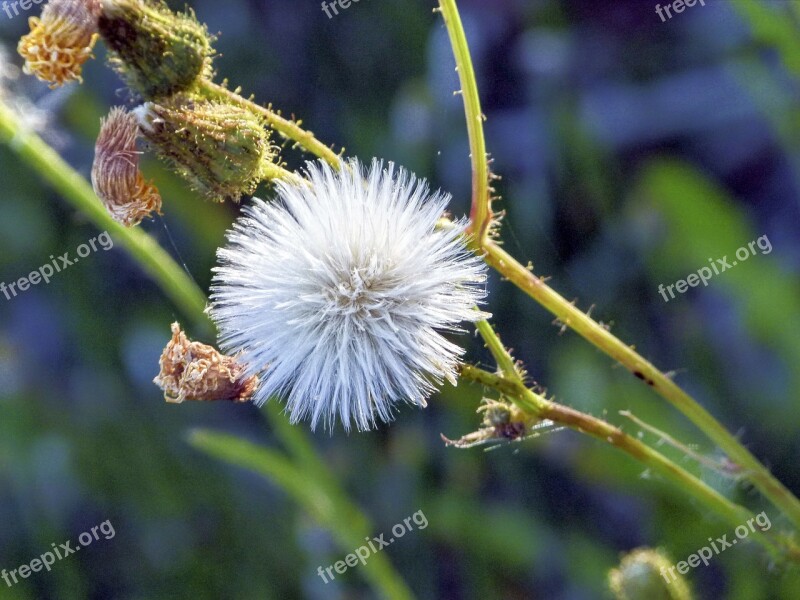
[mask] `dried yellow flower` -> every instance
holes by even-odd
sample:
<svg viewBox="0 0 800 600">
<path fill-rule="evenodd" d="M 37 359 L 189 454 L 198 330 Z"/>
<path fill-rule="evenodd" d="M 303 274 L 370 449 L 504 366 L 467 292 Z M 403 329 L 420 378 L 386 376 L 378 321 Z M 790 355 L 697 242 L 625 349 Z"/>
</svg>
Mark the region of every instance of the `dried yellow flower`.
<svg viewBox="0 0 800 600">
<path fill-rule="evenodd" d="M 146 182 L 139 168 L 139 154 L 136 145 L 139 129 L 135 116 L 120 107 L 115 107 L 110 112 L 107 118 L 102 120 L 100 133 L 96 143 L 95 156 L 91 177 L 94 190 L 114 219 L 127 227 L 137 225 L 154 211 L 160 213 L 162 202 L 158 190 L 150 183 Z"/>
<path fill-rule="evenodd" d="M 164 350 L 160 360 L 160 374 L 153 380 L 164 392 L 166 401 L 172 403 L 181 403 L 185 401 L 219 401 L 248 402 L 258 385 L 257 376 L 243 377 L 244 367 L 233 358 L 222 354 L 213 347 L 197 342 L 190 342 L 177 322 L 171 325 L 172 338 Z"/>
<path fill-rule="evenodd" d="M 40 18 L 34 16 L 29 19 L 30 33 L 22 37 L 18 45 L 18 52 L 25 60 L 24 73 L 34 75 L 54 88 L 74 80 L 81 81 L 82 66 L 92 55 L 92 50 L 98 37 L 97 24 L 100 11 L 100 0 L 51 0 L 44 8 Z"/>
</svg>

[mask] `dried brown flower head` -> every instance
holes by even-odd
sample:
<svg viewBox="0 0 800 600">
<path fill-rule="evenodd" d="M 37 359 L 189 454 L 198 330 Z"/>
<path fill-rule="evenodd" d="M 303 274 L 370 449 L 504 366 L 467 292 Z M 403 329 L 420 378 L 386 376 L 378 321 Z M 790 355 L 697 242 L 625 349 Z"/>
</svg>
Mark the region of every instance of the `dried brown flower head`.
<svg viewBox="0 0 800 600">
<path fill-rule="evenodd" d="M 128 227 L 138 224 L 153 212 L 160 212 L 162 202 L 158 190 L 150 183 L 146 182 L 139 168 L 139 153 L 136 147 L 136 142 L 139 130 L 135 116 L 123 108 L 115 107 L 110 112 L 107 118 L 102 121 L 101 130 L 96 143 L 94 164 L 92 170 L 92 182 L 95 192 L 102 201 L 113 218 Z"/>
<path fill-rule="evenodd" d="M 83 64 L 92 56 L 92 50 L 99 35 L 97 23 L 100 11 L 100 0 L 51 0 L 44 8 L 40 17 L 29 18 L 30 33 L 22 37 L 18 45 L 18 52 L 25 60 L 24 73 L 33 74 L 41 80 L 49 83 L 52 89 L 74 80 L 82 81 L 81 74 Z"/>
<path fill-rule="evenodd" d="M 222 354 L 213 347 L 197 342 L 190 342 L 177 322 L 171 325 L 172 338 L 165 348 L 160 360 L 160 374 L 153 380 L 164 392 L 166 402 L 181 403 L 185 401 L 211 401 L 224 400 L 236 402 L 244 402 L 249 401 L 258 384 L 257 376 L 244 377 L 244 367 L 237 362 L 235 358 Z"/>
</svg>

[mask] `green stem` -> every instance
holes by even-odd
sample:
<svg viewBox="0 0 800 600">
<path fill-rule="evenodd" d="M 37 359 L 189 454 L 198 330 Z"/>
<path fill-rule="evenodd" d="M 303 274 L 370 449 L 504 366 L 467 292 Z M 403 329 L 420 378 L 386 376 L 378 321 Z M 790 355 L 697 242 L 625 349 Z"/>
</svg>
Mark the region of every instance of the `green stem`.
<svg viewBox="0 0 800 600">
<path fill-rule="evenodd" d="M 440 11 L 444 19 L 453 50 L 460 81 L 465 110 L 471 157 L 473 193 L 470 219 L 471 223 L 469 230 L 477 244 L 481 245 L 488 235 L 493 216 L 491 209 L 491 197 L 489 183 L 490 171 L 489 171 L 483 126 L 484 116 L 481 109 L 480 99 L 469 47 L 455 0 L 439 0 Z"/>
<path fill-rule="evenodd" d="M 312 476 L 316 481 L 324 483 L 331 493 L 342 493 L 336 489 L 340 487 L 329 466 L 325 464 L 315 449 L 308 435 L 300 428 L 291 424 L 281 410 L 278 402 L 271 400 L 265 408 L 268 417 L 273 431 L 293 456 L 298 464 L 304 465 L 306 473 Z"/>
<path fill-rule="evenodd" d="M 753 516 L 747 509 L 732 502 L 702 481 L 657 451 L 638 440 L 626 434 L 620 429 L 602 420 L 571 408 L 548 400 L 517 382 L 470 365 L 464 365 L 461 370 L 461 376 L 495 390 L 514 401 L 523 410 L 540 419 L 547 419 L 598 439 L 614 446 L 649 468 L 660 473 L 677 484 L 685 492 L 694 497 L 723 518 L 734 527 L 746 523 Z M 782 539 L 779 547 L 765 532 L 757 531 L 753 533 L 759 543 L 776 559 L 781 558 L 785 549 L 794 561 L 800 560 L 800 551 L 788 539 Z"/>
<path fill-rule="evenodd" d="M 521 383 L 522 379 L 514 359 L 508 351 L 491 325 L 488 321 L 484 320 L 476 322 L 476 328 L 493 356 L 501 372 L 508 378 L 517 380 Z"/>
<path fill-rule="evenodd" d="M 639 379 L 646 383 L 688 418 L 737 464 L 741 467 L 744 475 L 778 508 L 791 520 L 796 527 L 800 528 L 800 501 L 779 481 L 729 432 L 705 409 L 656 367 L 583 312 L 552 289 L 542 280 L 518 262 L 492 240 L 485 244 L 486 259 L 489 264 L 557 317 L 560 322 L 570 328 L 625 367 Z"/>
<path fill-rule="evenodd" d="M 261 175 L 262 179 L 268 181 L 281 180 L 293 183 L 295 185 L 310 185 L 308 181 L 296 173 L 290 171 L 279 165 L 267 160 L 261 166 Z"/>
<path fill-rule="evenodd" d="M 0 139 L 32 169 L 53 187 L 75 208 L 87 216 L 99 229 L 107 231 L 113 239 L 120 243 L 165 292 L 179 309 L 196 324 L 207 327 L 207 320 L 205 315 L 206 297 L 198 286 L 152 238 L 139 228 L 127 228 L 113 220 L 94 192 L 90 184 L 37 135 L 23 126 L 23 121 L 7 106 L 0 101 Z"/>
<path fill-rule="evenodd" d="M 264 118 L 269 126 L 286 138 L 294 141 L 307 151 L 326 161 L 332 166 L 338 168 L 341 162 L 340 157 L 328 147 L 314 137 L 313 133 L 300 127 L 299 123 L 286 119 L 275 112 L 241 96 L 221 85 L 209 81 L 205 81 L 200 84 L 199 91 L 210 99 L 227 101 L 259 114 Z"/>
<path fill-rule="evenodd" d="M 663 442 L 671 446 L 707 468 L 715 471 L 723 476 L 738 479 L 742 476 L 735 466 L 729 465 L 716 461 L 705 456 L 663 431 L 644 421 L 628 410 L 619 411 L 620 415 L 630 420 L 639 427 L 647 431 L 657 437 L 659 441 L 658 446 Z"/>
<path fill-rule="evenodd" d="M 462 23 L 454 0 L 438 0 L 452 45 L 463 90 L 464 104 L 472 158 L 473 193 L 471 216 L 472 244 L 476 251 L 484 254 L 487 263 L 552 313 L 563 323 L 630 370 L 635 376 L 645 382 L 685 415 L 735 462 L 740 466 L 753 484 L 800 529 L 800 501 L 779 481 L 732 435 L 707 411 L 656 367 L 553 290 L 488 237 L 492 218 L 490 191 L 488 185 L 489 170 L 482 124 L 483 120 L 474 71 Z"/>
</svg>

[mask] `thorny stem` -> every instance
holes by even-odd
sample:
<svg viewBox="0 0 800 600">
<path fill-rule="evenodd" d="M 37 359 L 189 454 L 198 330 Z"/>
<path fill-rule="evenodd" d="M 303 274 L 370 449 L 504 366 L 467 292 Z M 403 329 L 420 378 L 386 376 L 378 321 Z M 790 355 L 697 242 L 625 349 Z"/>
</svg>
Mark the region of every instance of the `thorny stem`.
<svg viewBox="0 0 800 600">
<path fill-rule="evenodd" d="M 324 160 L 332 166 L 338 168 L 341 162 L 339 155 L 314 137 L 313 133 L 300 127 L 300 124 L 283 117 L 276 112 L 247 99 L 223 86 L 204 79 L 199 86 L 199 92 L 211 99 L 222 99 L 259 114 L 264 118 L 269 126 L 286 138 L 292 140 L 309 152 Z"/>
<path fill-rule="evenodd" d="M 564 326 L 572 329 L 602 351 L 623 365 L 638 378 L 646 383 L 687 417 L 736 463 L 741 467 L 745 476 L 800 529 L 800 501 L 779 481 L 731 434 L 707 411 L 668 377 L 643 357 L 569 302 L 505 251 L 488 236 L 492 219 L 491 202 L 488 186 L 489 170 L 482 124 L 484 117 L 481 111 L 474 71 L 462 23 L 454 0 L 438 0 L 450 38 L 463 90 L 464 103 L 473 167 L 472 242 L 477 252 L 485 254 L 487 263 L 557 317 Z"/>
<path fill-rule="evenodd" d="M 522 382 L 521 375 L 513 358 L 502 342 L 490 323 L 485 320 L 476 322 L 476 328 L 483 339 L 487 347 L 496 361 L 499 368 L 504 375 L 508 378 Z"/>
<path fill-rule="evenodd" d="M 786 514 L 796 527 L 800 527 L 800 501 L 779 481 L 729 432 L 702 406 L 651 363 L 561 296 L 538 277 L 518 262 L 493 241 L 488 241 L 485 247 L 487 262 L 557 317 L 563 325 L 570 328 L 624 366 L 632 373 L 652 388 L 688 418 L 716 444 L 735 463 L 741 467 L 743 476 L 750 480 L 773 504 Z"/>
<path fill-rule="evenodd" d="M 265 160 L 261 166 L 261 175 L 263 179 L 268 181 L 281 180 L 293 183 L 295 185 L 309 185 L 308 181 L 300 176 L 269 160 Z"/>
<path fill-rule="evenodd" d="M 589 435 L 614 446 L 641 463 L 675 482 L 687 493 L 693 496 L 722 517 L 734 527 L 747 523 L 752 515 L 747 509 L 730 501 L 708 485 L 654 449 L 607 422 L 590 415 L 546 399 L 518 382 L 470 365 L 464 365 L 461 370 L 462 377 L 493 389 L 514 401 L 523 411 L 539 419 L 545 419 Z M 800 561 L 800 551 L 790 539 L 781 537 L 779 545 L 763 531 L 755 531 L 756 539 L 774 558 L 781 559 L 785 550 L 794 561 Z"/>
<path fill-rule="evenodd" d="M 491 197 L 489 182 L 490 173 L 488 164 L 485 139 L 483 131 L 484 116 L 481 109 L 480 98 L 470 52 L 458 9 L 454 0 L 439 0 L 439 9 L 444 19 L 456 60 L 456 67 L 461 85 L 461 93 L 464 102 L 471 155 L 473 192 L 469 231 L 478 245 L 482 245 L 488 234 L 492 220 Z"/>
<path fill-rule="evenodd" d="M 657 437 L 659 441 L 656 445 L 660 445 L 662 442 L 669 445 L 693 459 L 698 463 L 724 476 L 739 479 L 741 476 L 736 465 L 718 462 L 694 450 L 665 432 L 644 421 L 628 410 L 619 411 L 620 415 L 630 420 L 638 426 Z"/>
</svg>

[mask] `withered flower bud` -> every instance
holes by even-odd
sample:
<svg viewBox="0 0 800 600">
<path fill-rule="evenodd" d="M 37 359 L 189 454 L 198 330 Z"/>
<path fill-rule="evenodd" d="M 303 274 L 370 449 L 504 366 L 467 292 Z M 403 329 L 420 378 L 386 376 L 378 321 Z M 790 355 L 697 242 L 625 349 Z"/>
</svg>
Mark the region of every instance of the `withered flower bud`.
<svg viewBox="0 0 800 600">
<path fill-rule="evenodd" d="M 164 392 L 166 401 L 172 403 L 181 403 L 185 401 L 221 401 L 244 402 L 249 401 L 258 384 L 258 378 L 254 376 L 248 378 L 243 376 L 244 368 L 232 357 L 224 355 L 212 347 L 198 342 L 190 342 L 178 323 L 172 323 L 172 338 L 164 350 L 160 359 L 160 374 L 153 380 Z"/>
<path fill-rule="evenodd" d="M 110 112 L 107 118 L 102 120 L 100 133 L 96 142 L 94 162 L 91 175 L 94 190 L 114 219 L 127 227 L 136 225 L 153 212 L 160 212 L 162 202 L 159 192 L 152 183 L 146 182 L 139 168 L 139 153 L 136 144 L 139 128 L 135 116 L 120 107 L 114 107 Z"/>
<path fill-rule="evenodd" d="M 517 441 L 539 435 L 543 432 L 560 428 L 553 429 L 553 421 L 545 420 L 540 420 L 527 414 L 517 406 L 503 400 L 495 400 L 488 398 L 484 398 L 477 412 L 483 415 L 481 426 L 477 431 L 467 434 L 456 440 L 450 440 L 442 435 L 442 439 L 448 444 L 461 448 L 469 448 L 478 445 Z"/>
<path fill-rule="evenodd" d="M 252 194 L 260 181 L 267 177 L 265 170 L 274 157 L 274 149 L 269 140 L 269 134 L 261 120 L 250 112 L 236 106 L 207 101 L 193 101 L 177 98 L 163 104 L 147 103 L 135 111 L 143 135 L 152 145 L 160 157 L 189 182 L 196 191 L 212 201 L 223 201 L 228 198 L 238 201 L 242 195 Z"/>
<path fill-rule="evenodd" d="M 102 9 L 99 21 L 100 33 L 112 53 L 111 63 L 129 86 L 147 100 L 156 99 L 189 90 L 200 77 L 210 77 L 213 39 L 204 25 L 198 22 L 192 13 L 187 14 L 172 12 L 161 0 L 102 0 Z"/>
<path fill-rule="evenodd" d="M 25 60 L 24 73 L 34 75 L 54 88 L 74 80 L 81 81 L 82 66 L 92 55 L 92 50 L 97 39 L 97 21 L 100 9 L 100 0 L 51 0 L 44 8 L 40 17 L 29 18 L 30 33 L 21 38 L 18 45 L 18 52 Z"/>
</svg>

